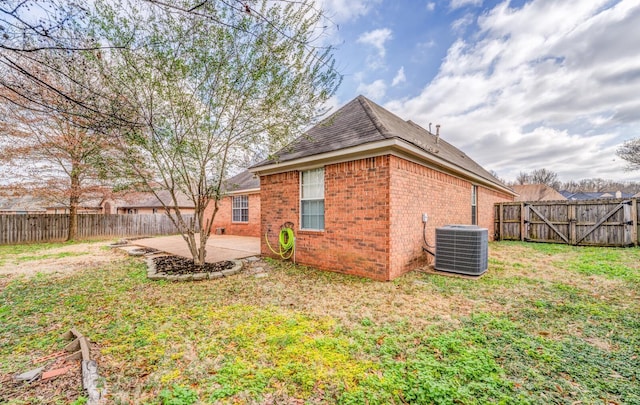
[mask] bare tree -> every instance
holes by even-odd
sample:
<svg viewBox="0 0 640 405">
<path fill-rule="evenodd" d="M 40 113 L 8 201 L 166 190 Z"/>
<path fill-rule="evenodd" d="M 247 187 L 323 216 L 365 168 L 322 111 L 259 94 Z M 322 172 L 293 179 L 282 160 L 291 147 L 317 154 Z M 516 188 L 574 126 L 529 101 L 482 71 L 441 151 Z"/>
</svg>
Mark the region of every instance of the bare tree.
<svg viewBox="0 0 640 405">
<path fill-rule="evenodd" d="M 543 168 L 542 169 L 538 169 L 531 172 L 530 177 L 530 182 L 533 184 L 544 184 L 552 188 L 557 189 L 560 187 L 560 182 L 557 173 Z"/>
<path fill-rule="evenodd" d="M 561 182 L 559 181 L 558 174 L 552 171 L 543 168 L 541 169 L 536 169 L 530 173 L 524 172 L 520 172 L 516 179 L 516 184 L 544 184 L 557 190 L 560 190 Z"/>
<path fill-rule="evenodd" d="M 39 96 L 41 92 L 47 93 L 55 92 L 76 106 L 74 114 L 90 118 L 96 131 L 106 132 L 117 126 L 129 127 L 136 124 L 122 107 L 121 100 L 103 92 L 101 87 L 85 89 L 94 93 L 94 97 L 90 99 L 77 99 L 63 87 L 59 87 L 53 79 L 60 74 L 55 63 L 51 64 L 48 52 L 54 50 L 70 53 L 91 52 L 100 55 L 100 51 L 112 51 L 113 47 L 127 49 L 135 44 L 137 33 L 132 32 L 132 36 L 121 41 L 117 44 L 107 43 L 88 30 L 91 18 L 95 16 L 92 2 L 76 0 L 0 0 L 0 89 L 4 89 L 18 97 L 10 97 L 4 101 L 20 102 L 25 106 L 24 100 L 37 104 L 40 109 L 50 108 Z M 249 37 L 254 36 L 253 27 L 240 19 L 229 18 L 228 13 L 250 15 L 253 22 L 270 27 L 275 36 L 299 43 L 307 51 L 306 55 L 316 55 L 319 51 L 330 50 L 318 40 L 325 31 L 322 27 L 332 23 L 312 1 L 274 0 L 270 2 L 285 9 L 302 8 L 309 10 L 309 21 L 314 18 L 317 25 L 304 38 L 292 31 L 257 1 L 223 0 L 186 1 L 139 0 L 138 4 L 142 9 L 172 11 L 175 15 L 207 21 L 211 25 L 222 26 L 231 32 L 240 32 Z M 115 8 L 126 9 L 126 3 L 114 0 Z"/>
<path fill-rule="evenodd" d="M 23 97 L 5 88 L 0 88 L 0 163 L 4 163 L 5 175 L 11 177 L 14 187 L 20 187 L 35 195 L 46 196 L 47 200 L 69 207 L 69 231 L 66 239 L 72 240 L 77 237 L 77 212 L 81 199 L 105 193 L 101 180 L 105 175 L 103 159 L 109 148 L 105 138 L 90 128 L 93 123 L 73 113 L 77 106 L 55 91 L 35 90 L 39 93 L 38 101 Z M 56 51 L 49 51 L 51 59 L 58 59 L 60 72 L 64 71 L 64 75 L 57 75 L 49 81 L 78 100 L 84 100 L 91 96 L 86 93 L 85 88 L 93 79 L 79 59 L 70 54 L 60 54 Z M 46 104 L 48 108 L 42 108 L 42 104 Z M 25 82 L 23 89 L 29 87 Z"/>
<path fill-rule="evenodd" d="M 636 170 L 640 169 L 640 138 L 636 138 L 625 141 L 617 150 L 617 155 L 628 162 L 628 170 Z"/>
<path fill-rule="evenodd" d="M 494 170 L 489 170 L 489 173 L 493 176 L 500 181 L 505 184 L 507 184 L 507 182 L 504 178 L 500 177 L 500 175 Z"/>
<path fill-rule="evenodd" d="M 102 87 L 89 85 L 92 83 L 78 81 L 60 64 L 61 59 L 74 57 L 74 63 L 79 62 L 87 53 L 96 52 L 105 47 L 91 36 L 87 28 L 89 15 L 86 3 L 72 0 L 5 0 L 0 3 L 0 91 L 0 100 L 15 103 L 22 108 L 76 117 L 86 125 L 91 125 L 94 130 L 112 126 L 126 120 L 118 105 L 114 105 L 110 96 L 102 92 Z M 53 97 L 64 99 L 64 103 L 52 104 L 48 102 Z M 82 88 L 82 94 L 79 98 L 77 88 Z"/>
<path fill-rule="evenodd" d="M 522 185 L 527 184 L 531 184 L 531 178 L 529 174 L 525 172 L 520 172 L 516 178 L 516 184 Z"/>
</svg>

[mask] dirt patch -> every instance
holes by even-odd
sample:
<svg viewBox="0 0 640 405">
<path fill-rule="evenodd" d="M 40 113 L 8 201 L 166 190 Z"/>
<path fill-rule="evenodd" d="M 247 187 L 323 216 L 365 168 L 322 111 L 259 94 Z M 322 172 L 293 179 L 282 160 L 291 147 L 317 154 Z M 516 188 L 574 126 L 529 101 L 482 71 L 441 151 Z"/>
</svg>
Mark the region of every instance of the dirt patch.
<svg viewBox="0 0 640 405">
<path fill-rule="evenodd" d="M 492 311 L 498 307 L 495 303 L 481 299 L 474 300 L 459 294 L 449 294 L 437 292 L 428 280 L 431 277 L 443 277 L 415 272 L 404 275 L 396 282 L 383 282 L 368 280 L 356 277 L 333 277 L 322 271 L 309 268 L 287 270 L 286 262 L 279 268 L 261 260 L 252 266 L 260 268 L 259 272 L 249 271 L 239 275 L 243 283 L 256 284 L 237 292 L 236 299 L 243 304 L 249 303 L 258 307 L 274 305 L 307 313 L 320 318 L 328 316 L 335 318 L 342 324 L 351 327 L 359 325 L 368 320 L 375 323 L 395 322 L 406 322 L 413 326 L 422 327 L 443 321 L 453 321 L 476 311 Z M 266 276 L 257 278 L 256 273 Z M 474 283 L 475 279 L 467 282 Z"/>
<path fill-rule="evenodd" d="M 109 244 L 106 242 L 100 242 L 96 243 L 82 243 L 51 249 L 39 251 L 37 255 L 30 253 L 25 253 L 5 256 L 4 262 L 0 267 L 0 277 L 5 275 L 10 276 L 20 275 L 28 277 L 32 277 L 39 273 L 43 273 L 48 274 L 52 273 L 69 274 L 89 268 L 95 268 L 113 261 L 116 258 L 122 257 L 121 254 L 105 248 Z"/>
</svg>

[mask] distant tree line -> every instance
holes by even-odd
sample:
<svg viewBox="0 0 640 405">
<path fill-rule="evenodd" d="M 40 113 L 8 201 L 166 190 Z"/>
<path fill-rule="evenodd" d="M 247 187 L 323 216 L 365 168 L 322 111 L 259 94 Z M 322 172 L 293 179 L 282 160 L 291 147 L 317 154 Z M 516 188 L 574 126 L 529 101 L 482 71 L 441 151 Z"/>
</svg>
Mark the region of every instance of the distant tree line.
<svg viewBox="0 0 640 405">
<path fill-rule="evenodd" d="M 516 185 L 533 184 L 544 184 L 558 191 L 565 190 L 571 192 L 596 192 L 619 191 L 634 194 L 640 192 L 640 182 L 630 181 L 620 181 L 598 178 L 592 178 L 577 180 L 571 180 L 564 182 L 560 181 L 557 173 L 543 168 L 527 172 L 520 172 L 514 181 L 504 183 L 510 186 Z"/>
</svg>

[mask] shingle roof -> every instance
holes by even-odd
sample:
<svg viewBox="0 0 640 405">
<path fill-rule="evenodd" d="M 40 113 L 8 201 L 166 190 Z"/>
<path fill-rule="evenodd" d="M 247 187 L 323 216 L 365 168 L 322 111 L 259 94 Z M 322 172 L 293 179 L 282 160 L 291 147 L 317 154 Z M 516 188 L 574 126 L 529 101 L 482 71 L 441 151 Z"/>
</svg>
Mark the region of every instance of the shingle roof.
<svg viewBox="0 0 640 405">
<path fill-rule="evenodd" d="M 230 178 L 225 181 L 223 187 L 225 192 L 234 192 L 255 189 L 260 189 L 260 182 L 259 177 L 247 170 L 246 170 Z"/>
<path fill-rule="evenodd" d="M 503 188 L 508 188 L 501 182 L 462 152 L 452 145 L 411 121 L 406 121 L 361 95 L 345 105 L 301 136 L 286 147 L 275 153 L 273 157 L 263 161 L 251 168 L 257 168 L 280 162 L 284 162 L 383 140 L 390 139 L 399 139 L 409 143 L 422 150 L 428 155 L 441 159 Z"/>
<path fill-rule="evenodd" d="M 604 192 L 577 192 L 573 193 L 565 191 L 560 192 L 569 200 L 588 200 L 608 198 L 632 198 L 634 196 L 630 193 L 616 191 Z M 617 193 L 620 193 L 618 197 Z"/>
<path fill-rule="evenodd" d="M 79 207 L 84 208 L 100 208 L 103 198 L 82 198 L 79 202 Z M 68 208 L 70 204 L 65 204 L 56 202 L 51 204 L 47 205 L 47 208 Z"/>
<path fill-rule="evenodd" d="M 520 195 L 516 199 L 516 201 L 547 201 L 564 200 L 568 199 L 564 195 L 552 188 L 544 184 L 527 184 L 523 185 L 515 185 L 511 188 Z"/>
<path fill-rule="evenodd" d="M 36 197 L 29 195 L 25 195 L 21 196 L 14 196 L 0 197 L 0 211 L 15 212 L 30 211 L 28 212 L 42 211 L 42 212 L 46 211 L 45 207 L 47 203 L 44 199 Z"/>
<path fill-rule="evenodd" d="M 123 198 L 125 202 L 118 204 L 118 208 L 142 208 L 146 207 L 153 208 L 163 208 L 163 203 L 167 206 L 172 207 L 175 205 L 168 190 L 161 190 L 157 192 L 159 199 L 152 193 L 133 193 L 130 195 Z M 184 208 L 192 208 L 196 205 L 183 193 L 177 193 L 177 206 Z"/>
</svg>

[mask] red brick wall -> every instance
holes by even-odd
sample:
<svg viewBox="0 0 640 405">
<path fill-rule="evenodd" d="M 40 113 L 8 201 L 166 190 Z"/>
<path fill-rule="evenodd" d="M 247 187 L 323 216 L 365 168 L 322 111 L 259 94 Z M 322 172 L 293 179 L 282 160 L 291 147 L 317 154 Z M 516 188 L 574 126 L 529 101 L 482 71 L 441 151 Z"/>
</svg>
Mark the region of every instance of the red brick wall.
<svg viewBox="0 0 640 405">
<path fill-rule="evenodd" d="M 380 280 L 388 280 L 389 246 L 388 236 L 389 220 L 389 156 L 352 161 L 325 166 L 325 228 L 323 232 L 299 230 L 299 172 L 295 171 L 261 177 L 262 213 L 262 234 L 270 228 L 270 243 L 277 249 L 278 233 L 282 224 L 287 221 L 293 222 L 296 235 L 296 262 L 322 269 L 367 277 Z M 274 257 L 263 238 L 261 247 L 262 253 Z"/>
<path fill-rule="evenodd" d="M 428 243 L 435 246 L 435 228 L 450 224 L 471 224 L 471 195 L 472 183 L 467 181 L 397 157 L 391 157 L 390 201 L 391 205 L 391 231 L 390 277 L 394 278 L 412 269 L 427 260 L 427 254 L 422 252 L 423 238 L 422 213 L 427 213 L 428 217 L 426 235 Z M 478 225 L 489 229 L 489 238 L 493 238 L 493 203 L 501 201 L 512 201 L 513 197 L 478 186 Z"/>
<path fill-rule="evenodd" d="M 271 247 L 277 249 L 280 226 L 287 221 L 294 223 L 297 262 L 321 269 L 368 277 L 380 280 L 390 280 L 403 274 L 425 261 L 428 257 L 422 250 L 422 238 L 423 232 L 422 213 L 428 213 L 427 239 L 430 244 L 435 244 L 435 228 L 449 224 L 471 224 L 471 182 L 438 171 L 391 155 L 325 166 L 325 231 L 304 231 L 299 229 L 299 171 L 294 171 L 261 177 L 262 214 L 261 223 L 262 235 L 269 229 Z M 511 201 L 512 197 L 478 186 L 478 224 L 489 229 L 489 237 L 493 238 L 493 203 L 501 201 Z M 263 237 L 260 246 L 263 254 L 276 257 L 269 249 Z"/>
<path fill-rule="evenodd" d="M 261 201 L 259 193 L 248 194 L 249 212 L 249 221 L 246 223 L 236 222 L 232 222 L 232 196 L 225 197 L 219 201 L 219 209 L 214 219 L 211 229 L 211 233 L 215 234 L 217 228 L 225 228 L 225 234 L 244 236 L 252 236 L 256 237 L 260 236 Z M 205 212 L 205 217 L 211 217 L 213 210 L 213 203 L 210 203 Z"/>
</svg>

